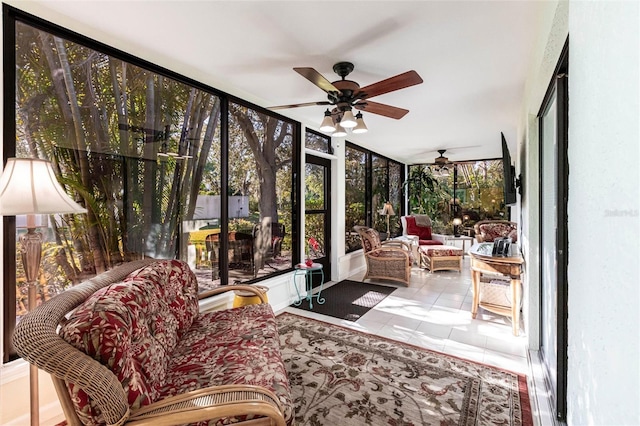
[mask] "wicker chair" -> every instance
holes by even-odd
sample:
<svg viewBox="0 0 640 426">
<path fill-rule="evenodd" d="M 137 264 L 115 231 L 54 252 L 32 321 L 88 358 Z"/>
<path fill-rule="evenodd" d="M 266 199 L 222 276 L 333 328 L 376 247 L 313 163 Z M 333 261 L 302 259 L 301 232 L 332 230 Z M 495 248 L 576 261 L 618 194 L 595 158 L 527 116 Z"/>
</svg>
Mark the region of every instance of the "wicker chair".
<svg viewBox="0 0 640 426">
<path fill-rule="evenodd" d="M 368 279 L 380 279 L 397 281 L 405 283 L 408 287 L 410 280 L 412 257 L 411 248 L 406 242 L 402 241 L 392 240 L 381 242 L 378 232 L 374 229 L 362 226 L 355 226 L 353 229 L 357 232 L 361 239 L 367 270 L 363 280 Z"/>
<path fill-rule="evenodd" d="M 475 236 L 478 242 L 493 242 L 495 238 L 507 237 L 511 237 L 513 242 L 517 242 L 517 223 L 505 220 L 485 220 L 477 222 L 474 226 Z"/>
</svg>

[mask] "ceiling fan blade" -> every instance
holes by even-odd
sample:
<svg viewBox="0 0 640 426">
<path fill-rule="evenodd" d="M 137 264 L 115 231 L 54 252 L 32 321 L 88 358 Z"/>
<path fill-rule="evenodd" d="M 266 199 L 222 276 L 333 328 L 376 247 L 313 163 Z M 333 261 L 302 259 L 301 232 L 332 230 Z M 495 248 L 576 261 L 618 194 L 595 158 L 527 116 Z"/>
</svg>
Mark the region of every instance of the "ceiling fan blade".
<svg viewBox="0 0 640 426">
<path fill-rule="evenodd" d="M 367 100 L 367 101 L 357 103 L 353 105 L 356 109 L 388 117 L 390 118 L 399 119 L 405 116 L 409 111 L 409 110 L 396 107 L 371 101 Z"/>
<path fill-rule="evenodd" d="M 423 82 L 422 78 L 416 72 L 412 70 L 361 88 L 360 91 L 365 93 L 364 99 L 366 99 L 415 85 L 419 84 Z"/>
<path fill-rule="evenodd" d="M 480 146 L 482 145 L 470 145 L 466 146 L 452 146 L 445 149 L 446 148 L 440 148 L 427 151 L 423 151 L 419 153 L 425 155 L 430 154 L 439 155 L 441 150 L 444 150 L 446 154 L 451 154 L 455 155 L 459 153 L 456 151 L 482 147 Z"/>
<path fill-rule="evenodd" d="M 294 70 L 318 87 L 324 91 L 328 93 L 333 92 L 341 93 L 335 86 L 317 71 L 315 69 L 308 67 L 296 67 L 298 68 L 293 68 Z"/>
<path fill-rule="evenodd" d="M 312 102 L 296 104 L 283 105 L 267 107 L 268 109 L 275 110 L 293 108 L 311 106 L 325 105 L 329 105 L 332 104 L 328 101 L 315 101 L 317 102 Z"/>
</svg>

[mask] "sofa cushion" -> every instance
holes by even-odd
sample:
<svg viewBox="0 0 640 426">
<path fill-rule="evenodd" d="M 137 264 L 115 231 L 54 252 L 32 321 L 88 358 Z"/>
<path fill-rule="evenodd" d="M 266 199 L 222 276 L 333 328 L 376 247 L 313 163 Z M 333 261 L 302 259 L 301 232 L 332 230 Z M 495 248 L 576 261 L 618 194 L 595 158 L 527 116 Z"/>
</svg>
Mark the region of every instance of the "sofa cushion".
<svg viewBox="0 0 640 426">
<path fill-rule="evenodd" d="M 485 242 L 489 242 L 493 241 L 498 238 L 507 237 L 511 237 L 513 242 L 517 242 L 517 230 L 518 229 L 507 223 L 499 223 L 491 222 L 479 225 L 479 230 Z"/>
<path fill-rule="evenodd" d="M 442 241 L 434 240 L 430 240 L 430 239 L 428 240 L 419 240 L 419 244 L 420 246 L 429 245 L 433 246 L 434 245 L 442 245 Z"/>
<path fill-rule="evenodd" d="M 363 250 L 366 254 L 372 250 L 379 248 L 381 245 L 381 241 L 378 232 L 371 228 L 369 228 L 362 231 L 361 238 L 363 246 Z"/>
<path fill-rule="evenodd" d="M 463 254 L 463 250 L 454 246 L 449 246 L 440 244 L 439 246 L 421 247 L 420 249 L 423 253 L 430 257 L 460 256 L 464 255 Z"/>
<path fill-rule="evenodd" d="M 411 216 L 406 217 L 407 228 L 406 230 L 408 235 L 417 235 L 419 238 L 419 240 L 432 240 L 432 234 L 431 227 L 417 226 L 415 217 Z"/>
<path fill-rule="evenodd" d="M 275 317 L 269 304 L 258 304 L 202 314 L 197 317 L 189 331 L 185 334 L 173 352 L 166 379 L 166 384 L 160 391 L 160 397 L 167 397 L 209 386 L 228 384 L 245 384 L 262 386 L 274 392 L 283 406 L 285 419 L 292 419 L 293 411 L 287 374 L 280 357 L 279 338 Z M 229 418 L 218 421 L 216 425 L 235 423 L 239 420 L 252 419 L 252 416 L 239 418 Z"/>
<path fill-rule="evenodd" d="M 156 262 L 131 274 L 122 282 L 113 284 L 94 293 L 72 313 L 60 332 L 61 337 L 78 349 L 86 353 L 110 369 L 122 384 L 131 407 L 136 408 L 149 404 L 159 398 L 161 385 L 164 383 L 171 354 L 182 336 L 189 330 L 198 311 L 197 284 L 195 276 L 186 263 L 178 260 L 169 260 Z M 103 423 L 100 412 L 94 407 L 88 395 L 78 387 L 69 382 L 68 387 L 80 418 L 86 424 L 90 425 Z"/>
</svg>

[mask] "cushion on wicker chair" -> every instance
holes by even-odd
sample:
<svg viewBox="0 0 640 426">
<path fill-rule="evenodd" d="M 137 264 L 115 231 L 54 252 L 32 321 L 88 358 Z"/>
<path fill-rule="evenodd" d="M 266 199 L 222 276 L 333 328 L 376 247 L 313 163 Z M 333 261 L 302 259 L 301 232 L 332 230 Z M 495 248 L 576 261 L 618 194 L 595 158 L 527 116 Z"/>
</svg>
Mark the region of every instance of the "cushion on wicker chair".
<svg viewBox="0 0 640 426">
<path fill-rule="evenodd" d="M 421 249 L 427 256 L 432 257 L 455 256 L 463 256 L 463 250 L 454 246 L 450 246 L 440 245 L 441 246 L 423 247 Z"/>
<path fill-rule="evenodd" d="M 181 335 L 187 331 L 198 311 L 197 284 L 193 274 L 184 263 L 175 261 L 162 261 L 150 265 L 132 274 L 120 283 L 113 284 L 95 293 L 76 309 L 62 328 L 61 335 L 68 342 L 110 368 L 122 383 L 132 409 L 149 404 L 158 398 L 161 386 L 164 382 L 171 353 L 176 346 Z M 89 398 L 83 390 L 69 382 L 68 386 L 78 414 L 83 422 L 90 425 L 103 423 L 100 414 L 93 406 Z M 159 296 L 149 298 L 150 293 Z"/>
<path fill-rule="evenodd" d="M 173 353 L 167 374 L 166 384 L 160 391 L 161 397 L 167 397 L 210 386 L 236 384 L 245 384 L 262 386 L 274 392 L 279 399 L 285 412 L 285 418 L 292 418 L 292 403 L 287 375 L 284 365 L 280 360 L 279 339 L 276 321 L 269 304 L 256 304 L 238 308 L 201 314 L 196 319 Z M 241 418 L 223 419 L 215 424 L 229 424 L 253 418 L 250 415 Z"/>
<path fill-rule="evenodd" d="M 273 312 L 267 303 L 198 315 L 197 282 L 187 264 L 179 261 L 159 261 L 131 274 L 122 282 L 110 285 L 96 292 L 75 310 L 61 330 L 61 336 L 77 348 L 109 367 L 121 382 L 133 410 L 160 399 L 209 386 L 235 384 L 248 384 L 262 386 L 274 392 L 287 412 L 285 418 L 292 419 L 292 404 L 287 376 L 280 358 L 278 333 Z M 83 423 L 89 425 L 103 425 L 104 421 L 99 410 L 84 391 L 70 382 L 68 387 L 78 415 Z M 229 424 L 252 417 L 218 419 L 217 424 Z"/>
<path fill-rule="evenodd" d="M 379 235 L 377 231 L 371 228 L 367 228 L 362 230 L 361 237 L 363 249 L 364 252 L 367 253 L 373 250 L 381 247 L 381 241 Z"/>
<path fill-rule="evenodd" d="M 488 220 L 486 221 L 482 221 L 475 224 L 476 232 L 476 237 L 479 242 L 491 242 L 498 238 L 507 237 L 511 238 L 513 242 L 517 241 L 517 223 L 501 220 L 492 221 Z"/>
<path fill-rule="evenodd" d="M 404 229 L 404 235 L 414 235 L 418 236 L 418 243 L 420 246 L 427 245 L 442 245 L 442 241 L 434 240 L 432 234 L 432 226 L 420 226 L 416 221 L 416 217 L 412 216 L 403 216 L 402 219 L 403 226 L 406 225 Z"/>
</svg>

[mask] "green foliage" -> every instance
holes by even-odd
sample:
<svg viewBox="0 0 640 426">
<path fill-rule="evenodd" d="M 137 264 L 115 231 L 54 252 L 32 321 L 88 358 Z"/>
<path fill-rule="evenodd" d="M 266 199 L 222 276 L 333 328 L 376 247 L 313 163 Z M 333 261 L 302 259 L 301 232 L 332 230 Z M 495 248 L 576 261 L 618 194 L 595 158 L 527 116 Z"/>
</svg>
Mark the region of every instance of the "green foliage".
<svg viewBox="0 0 640 426">
<path fill-rule="evenodd" d="M 440 216 L 440 212 L 444 203 L 446 203 L 452 198 L 445 185 L 435 177 L 428 166 L 412 166 L 409 170 L 409 178 L 404 182 L 404 187 L 408 195 L 410 213 L 425 214 L 429 215 L 432 219 Z"/>
<path fill-rule="evenodd" d="M 230 223 L 230 230 L 251 231 L 253 224 L 268 216 L 285 224 L 288 231 L 283 247 L 289 246 L 292 224 L 293 124 L 234 102 L 229 103 L 228 156 L 221 159 L 221 99 L 214 94 L 109 56 L 105 53 L 51 34 L 19 21 L 16 25 L 16 89 L 16 156 L 48 159 L 53 163 L 58 179 L 70 195 L 89 210 L 88 215 L 79 215 L 71 221 L 66 230 L 54 230 L 56 242 L 65 250 L 47 250 L 42 262 L 59 266 L 50 270 L 60 274 L 59 281 L 48 279 L 52 287 L 64 288 L 72 278 L 74 269 L 90 275 L 143 255 L 167 257 L 175 256 L 180 238 L 180 222 L 193 219 L 197 197 L 201 194 L 221 195 L 221 161 L 228 161 L 230 193 L 249 196 L 250 217 Z M 23 279 L 22 271 L 17 270 L 17 280 Z"/>
<path fill-rule="evenodd" d="M 229 231 L 236 231 L 240 232 L 251 233 L 253 229 L 254 223 L 248 220 L 241 218 L 234 218 L 229 221 L 228 226 Z"/>
</svg>

